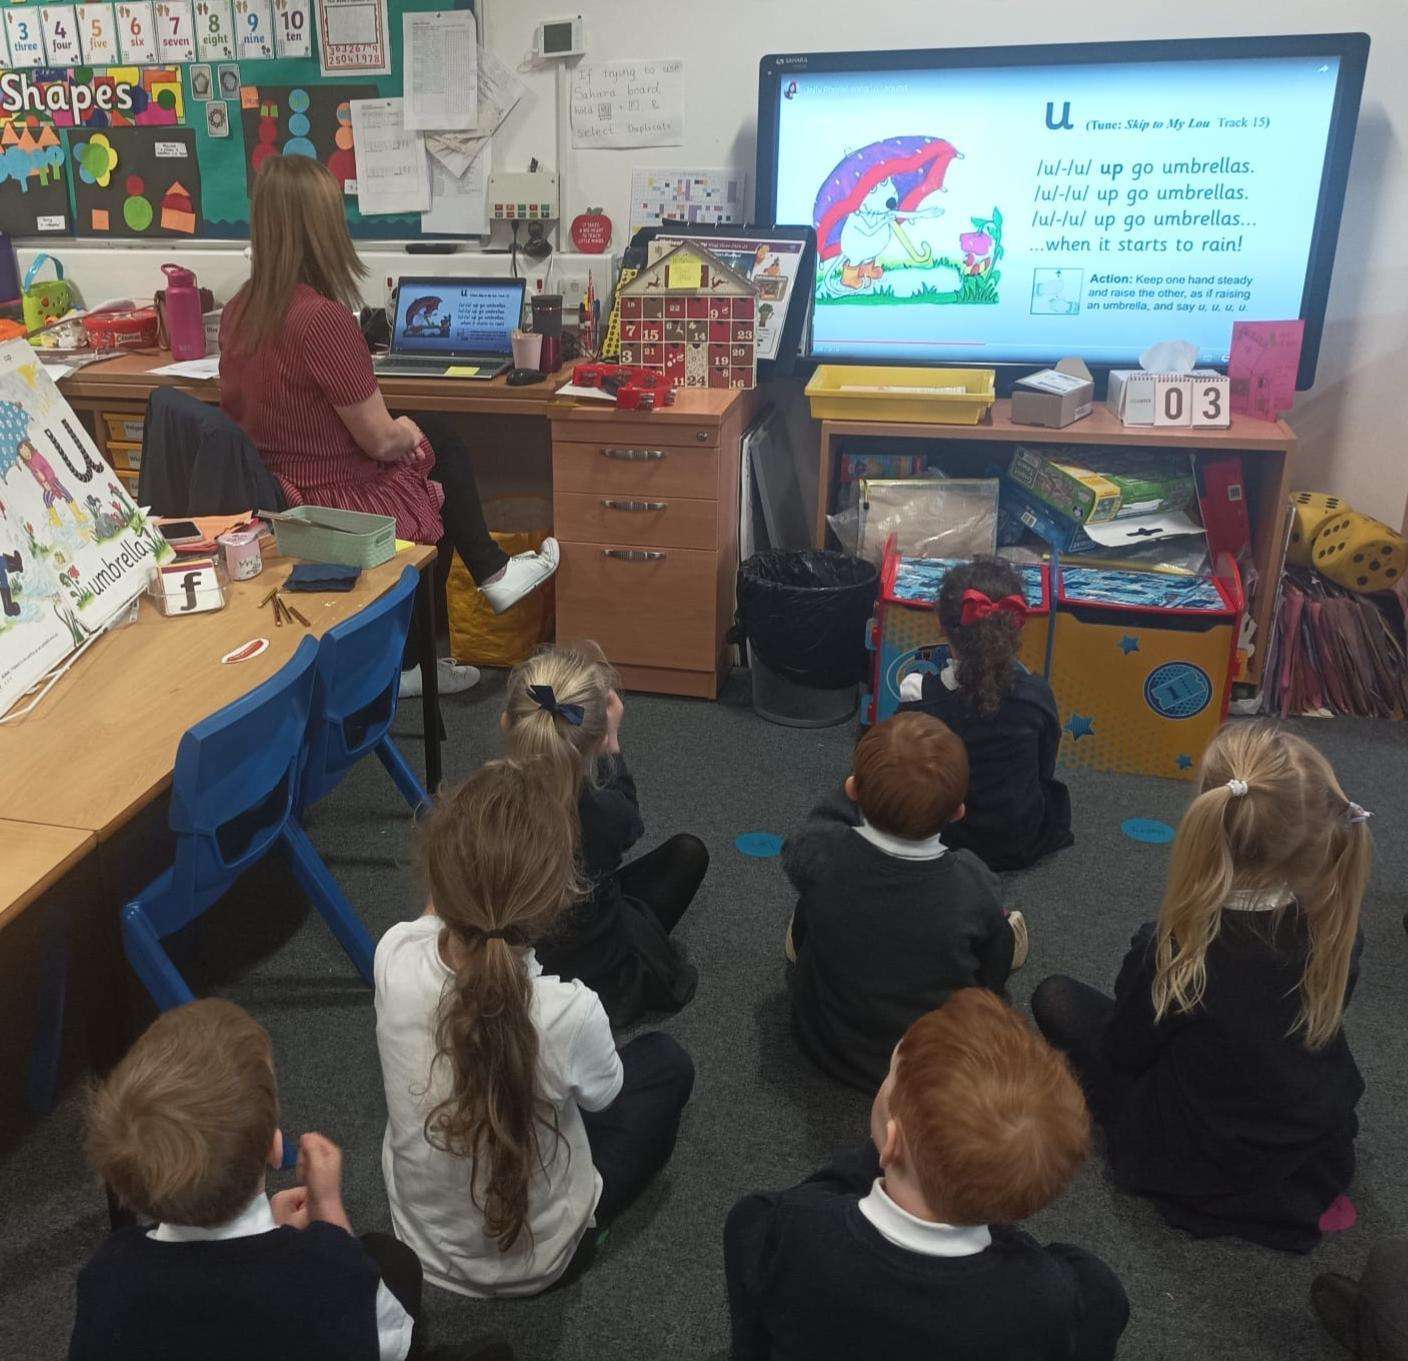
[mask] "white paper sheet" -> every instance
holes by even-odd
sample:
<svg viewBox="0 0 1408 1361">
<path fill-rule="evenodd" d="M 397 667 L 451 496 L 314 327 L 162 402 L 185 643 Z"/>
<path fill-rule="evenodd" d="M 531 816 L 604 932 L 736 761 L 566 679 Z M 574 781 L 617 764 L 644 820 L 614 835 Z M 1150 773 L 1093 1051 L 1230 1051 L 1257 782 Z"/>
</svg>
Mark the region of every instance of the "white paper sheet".
<svg viewBox="0 0 1408 1361">
<path fill-rule="evenodd" d="M 527 87 L 489 48 L 480 47 L 478 53 L 478 108 L 475 132 L 439 132 L 426 135 L 427 150 L 455 177 L 463 176 L 507 117 L 527 92 Z"/>
<path fill-rule="evenodd" d="M 369 75 L 390 73 L 390 42 L 387 0 L 317 0 L 320 67 L 323 76 L 351 74 Z"/>
<path fill-rule="evenodd" d="M 573 71 L 570 102 L 573 146 L 577 148 L 625 148 L 680 145 L 683 140 L 683 62 L 678 59 L 616 60 L 581 64 Z"/>
<path fill-rule="evenodd" d="M 478 93 L 478 47 L 474 13 L 468 10 L 410 11 L 403 14 L 403 60 L 406 128 L 422 130 L 471 130 L 477 127 Z"/>
<path fill-rule="evenodd" d="M 629 227 L 631 236 L 639 227 L 660 225 L 666 221 L 698 225 L 714 225 L 743 222 L 748 172 L 725 169 L 656 167 L 643 167 L 632 170 Z"/>
<path fill-rule="evenodd" d="M 446 234 L 483 236 L 489 232 L 486 197 L 486 188 L 491 158 L 491 148 L 486 144 L 473 164 L 462 177 L 452 175 L 440 161 L 432 157 L 430 161 L 431 202 L 429 211 L 421 215 L 422 233 L 428 235 Z"/>
<path fill-rule="evenodd" d="M 214 379 L 218 377 L 219 369 L 219 354 L 206 356 L 200 359 L 176 362 L 149 371 L 154 375 L 191 378 L 196 379 Z"/>
<path fill-rule="evenodd" d="M 363 215 L 425 213 L 431 208 L 430 178 L 422 133 L 404 128 L 402 98 L 351 101 L 350 108 L 354 135 L 358 207 Z"/>
</svg>

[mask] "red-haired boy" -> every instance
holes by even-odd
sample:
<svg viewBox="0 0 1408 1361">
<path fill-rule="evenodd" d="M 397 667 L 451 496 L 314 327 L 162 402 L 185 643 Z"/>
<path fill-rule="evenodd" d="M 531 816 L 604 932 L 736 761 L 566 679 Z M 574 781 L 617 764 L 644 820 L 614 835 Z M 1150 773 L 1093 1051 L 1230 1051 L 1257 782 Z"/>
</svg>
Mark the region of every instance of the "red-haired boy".
<svg viewBox="0 0 1408 1361">
<path fill-rule="evenodd" d="M 807 1181 L 784 1192 L 751 1194 L 735 1204 L 725 1227 L 725 1265 L 732 1321 L 732 1361 L 851 1361 L 858 1357 L 942 1356 L 948 1361 L 1017 1356 L 1032 1361 L 1102 1361 L 1113 1356 L 1129 1315 L 1125 1291 L 1105 1263 L 1079 1248 L 1057 1243 L 1043 1246 L 1015 1226 L 1062 1194 L 1089 1151 L 1089 1119 L 1084 1098 L 1065 1061 L 992 993 L 971 987 L 913 1023 L 897 1046 L 871 1112 L 871 1145 L 842 1155 Z"/>
</svg>

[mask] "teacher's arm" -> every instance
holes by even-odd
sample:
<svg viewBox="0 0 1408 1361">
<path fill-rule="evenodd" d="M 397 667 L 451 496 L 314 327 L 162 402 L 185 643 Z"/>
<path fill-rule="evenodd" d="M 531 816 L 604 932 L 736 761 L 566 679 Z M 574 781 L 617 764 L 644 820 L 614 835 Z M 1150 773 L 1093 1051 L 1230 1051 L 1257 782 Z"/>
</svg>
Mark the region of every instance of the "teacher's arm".
<svg viewBox="0 0 1408 1361">
<path fill-rule="evenodd" d="M 425 437 L 413 420 L 405 416 L 392 418 L 379 389 L 364 400 L 353 405 L 335 407 L 336 412 L 361 450 L 372 459 L 385 463 L 414 462 L 420 457 L 419 446 Z"/>
</svg>

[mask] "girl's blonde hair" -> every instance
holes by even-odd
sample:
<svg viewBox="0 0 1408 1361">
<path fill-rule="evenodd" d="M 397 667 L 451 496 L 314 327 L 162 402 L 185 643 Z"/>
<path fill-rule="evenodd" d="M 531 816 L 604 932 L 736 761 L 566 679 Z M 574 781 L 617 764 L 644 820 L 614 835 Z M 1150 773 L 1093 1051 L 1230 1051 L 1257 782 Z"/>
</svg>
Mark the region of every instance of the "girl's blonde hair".
<svg viewBox="0 0 1408 1361">
<path fill-rule="evenodd" d="M 1191 1011 L 1201 1002 L 1206 986 L 1206 954 L 1221 929 L 1223 906 L 1233 890 L 1272 890 L 1287 884 L 1308 924 L 1309 949 L 1300 987 L 1301 1003 L 1293 1031 L 1302 1031 L 1307 1048 L 1320 1049 L 1339 1032 L 1362 899 L 1371 867 L 1372 841 L 1363 818 L 1350 819 L 1354 810 L 1325 757 L 1307 741 L 1272 724 L 1235 723 L 1223 727 L 1206 750 L 1199 768 L 1198 792 L 1179 825 L 1159 920 L 1153 998 L 1157 1018 Z"/>
<path fill-rule="evenodd" d="M 574 808 L 583 785 L 596 783 L 599 773 L 598 755 L 607 732 L 607 709 L 610 692 L 619 688 L 619 678 L 597 643 L 588 640 L 545 648 L 514 668 L 508 679 L 505 708 L 508 751 L 516 759 L 546 761 L 554 770 L 564 799 Z M 577 705 L 581 710 L 581 723 L 576 725 L 560 714 L 548 711 L 529 691 L 549 686 L 557 705 Z"/>
<path fill-rule="evenodd" d="M 344 194 L 339 183 L 323 164 L 302 155 L 269 156 L 254 177 L 250 225 L 252 259 L 250 280 L 229 304 L 237 324 L 231 329 L 236 349 L 251 353 L 273 340 L 281 328 L 295 288 L 302 282 L 327 298 L 357 309 L 361 304 L 358 282 L 367 272 L 356 251 L 346 225 Z"/>
<path fill-rule="evenodd" d="M 420 848 L 431 900 L 443 925 L 442 954 L 455 972 L 438 1009 L 435 1064 L 448 1066 L 451 1087 L 425 1120 L 425 1136 L 433 1146 L 471 1160 L 470 1196 L 484 1216 L 485 1234 L 507 1253 L 526 1229 L 533 1170 L 545 1164 L 540 1127 L 558 1139 L 556 1112 L 537 1090 L 538 1035 L 530 1012 L 532 989 L 523 949 L 549 933 L 565 908 L 585 891 L 574 864 L 574 822 L 556 794 L 553 773 L 536 764 L 502 760 L 489 762 L 440 802 L 423 825 Z"/>
</svg>

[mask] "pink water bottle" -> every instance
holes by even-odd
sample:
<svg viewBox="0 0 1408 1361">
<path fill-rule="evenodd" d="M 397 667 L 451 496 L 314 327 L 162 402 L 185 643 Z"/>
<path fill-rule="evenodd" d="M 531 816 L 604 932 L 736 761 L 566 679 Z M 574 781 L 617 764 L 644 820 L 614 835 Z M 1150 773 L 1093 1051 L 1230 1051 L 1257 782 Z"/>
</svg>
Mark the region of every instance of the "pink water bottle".
<svg viewBox="0 0 1408 1361">
<path fill-rule="evenodd" d="M 201 359 L 206 353 L 204 324 L 199 291 L 193 272 L 178 265 L 166 264 L 161 267 L 167 278 L 164 307 L 173 358 L 178 361 Z"/>
</svg>

